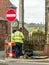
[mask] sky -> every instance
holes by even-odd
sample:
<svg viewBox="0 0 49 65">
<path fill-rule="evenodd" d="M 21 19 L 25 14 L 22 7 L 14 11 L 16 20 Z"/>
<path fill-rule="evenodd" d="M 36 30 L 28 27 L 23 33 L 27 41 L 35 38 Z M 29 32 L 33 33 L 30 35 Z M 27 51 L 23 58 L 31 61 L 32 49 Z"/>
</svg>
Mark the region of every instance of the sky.
<svg viewBox="0 0 49 65">
<path fill-rule="evenodd" d="M 44 24 L 45 22 L 45 0 L 24 0 L 24 22 L 29 23 L 39 23 Z M 12 4 L 14 4 L 17 8 L 17 18 L 19 21 L 19 0 L 10 0 Z"/>
</svg>

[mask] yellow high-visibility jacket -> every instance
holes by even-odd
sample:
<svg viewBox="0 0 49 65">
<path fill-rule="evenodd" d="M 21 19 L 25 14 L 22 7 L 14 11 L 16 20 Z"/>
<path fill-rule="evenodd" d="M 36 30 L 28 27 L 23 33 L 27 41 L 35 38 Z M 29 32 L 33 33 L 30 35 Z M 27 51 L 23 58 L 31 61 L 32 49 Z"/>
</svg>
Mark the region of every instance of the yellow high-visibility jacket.
<svg viewBox="0 0 49 65">
<path fill-rule="evenodd" d="M 14 35 L 15 42 L 23 43 L 24 41 L 23 42 L 24 37 L 23 33 L 19 31 L 17 31 L 14 33 L 15 37 Z"/>
</svg>

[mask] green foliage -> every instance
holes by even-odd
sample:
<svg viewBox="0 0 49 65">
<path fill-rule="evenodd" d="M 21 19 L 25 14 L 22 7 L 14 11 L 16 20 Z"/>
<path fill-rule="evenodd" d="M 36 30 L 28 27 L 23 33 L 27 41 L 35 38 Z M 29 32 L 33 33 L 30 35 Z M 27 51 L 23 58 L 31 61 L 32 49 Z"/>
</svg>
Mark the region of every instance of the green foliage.
<svg viewBox="0 0 49 65">
<path fill-rule="evenodd" d="M 37 31 L 33 31 L 32 34 L 33 35 L 40 35 L 44 34 L 43 31 L 42 31 L 38 29 Z"/>
</svg>

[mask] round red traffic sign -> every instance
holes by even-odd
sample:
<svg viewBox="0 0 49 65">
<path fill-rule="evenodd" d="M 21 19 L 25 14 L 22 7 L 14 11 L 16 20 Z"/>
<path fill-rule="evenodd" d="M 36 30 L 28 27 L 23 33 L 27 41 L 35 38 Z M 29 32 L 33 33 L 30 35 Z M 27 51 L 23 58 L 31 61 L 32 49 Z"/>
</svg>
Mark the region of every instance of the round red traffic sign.
<svg viewBox="0 0 49 65">
<path fill-rule="evenodd" d="M 8 22 L 14 22 L 16 19 L 16 11 L 12 9 L 11 9 L 7 11 L 6 14 L 6 18 Z"/>
</svg>

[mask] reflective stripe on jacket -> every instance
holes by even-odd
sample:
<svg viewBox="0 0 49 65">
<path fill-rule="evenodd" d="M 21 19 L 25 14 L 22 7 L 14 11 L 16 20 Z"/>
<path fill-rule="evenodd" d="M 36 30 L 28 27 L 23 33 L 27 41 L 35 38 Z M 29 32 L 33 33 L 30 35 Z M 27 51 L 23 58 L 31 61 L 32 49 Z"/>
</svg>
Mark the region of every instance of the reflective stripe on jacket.
<svg viewBox="0 0 49 65">
<path fill-rule="evenodd" d="M 17 31 L 13 34 L 15 34 L 14 39 L 15 37 L 15 42 L 23 43 L 24 36 L 22 32 L 18 31 Z"/>
</svg>

